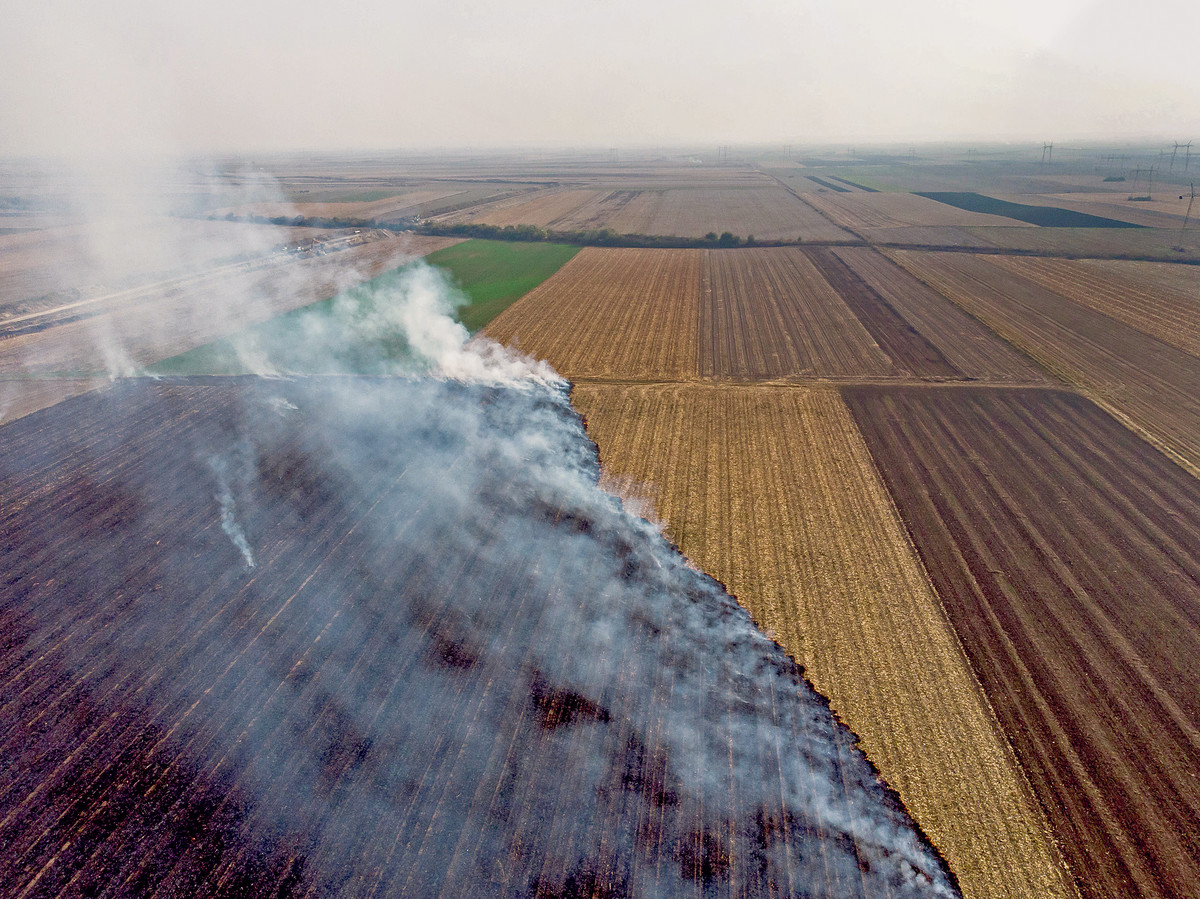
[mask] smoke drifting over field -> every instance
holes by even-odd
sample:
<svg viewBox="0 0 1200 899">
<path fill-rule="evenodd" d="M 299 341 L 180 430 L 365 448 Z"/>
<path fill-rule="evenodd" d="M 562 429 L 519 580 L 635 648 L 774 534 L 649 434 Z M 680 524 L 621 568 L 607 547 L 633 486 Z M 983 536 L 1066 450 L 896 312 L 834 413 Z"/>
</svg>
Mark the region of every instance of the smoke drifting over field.
<svg viewBox="0 0 1200 899">
<path fill-rule="evenodd" d="M 0 880 L 55 890 L 74 876 L 114 893 L 139 888 L 360 895 L 663 896 L 694 894 L 853 896 L 955 895 L 943 865 L 793 663 L 714 581 L 690 568 L 653 527 L 597 488 L 597 455 L 552 371 L 466 334 L 444 315 L 446 294 L 433 272 L 416 268 L 392 305 L 410 348 L 440 377 L 127 381 L 0 429 L 5 641 L 0 657 L 14 701 L 0 711 L 0 739 L 12 762 L 0 790 Z M 69 722 L 55 708 L 80 709 Z"/>
<path fill-rule="evenodd" d="M 0 272 L 0 416 L 27 412 L 30 384 L 89 380 L 141 376 L 156 362 L 234 334 L 243 334 L 237 349 L 242 372 L 271 373 L 271 361 L 264 348 L 255 346 L 251 328 L 277 315 L 333 297 L 444 244 L 446 240 L 364 229 L 300 229 L 186 217 L 186 211 L 235 200 L 241 190 L 260 198 L 280 197 L 277 188 L 264 176 L 197 163 L 192 166 L 162 162 L 134 175 L 125 167 L 98 160 L 76 160 L 71 163 L 28 163 L 0 172 L 4 190 L 13 190 L 32 206 L 29 222 L 43 227 L 0 235 L 5 264 Z M 404 322 L 392 321 L 392 331 L 403 335 Z M 316 332 L 313 345 L 322 345 L 328 336 Z M 381 322 L 354 321 L 366 330 Z M 438 333 L 424 333 L 423 341 L 437 341 Z"/>
</svg>

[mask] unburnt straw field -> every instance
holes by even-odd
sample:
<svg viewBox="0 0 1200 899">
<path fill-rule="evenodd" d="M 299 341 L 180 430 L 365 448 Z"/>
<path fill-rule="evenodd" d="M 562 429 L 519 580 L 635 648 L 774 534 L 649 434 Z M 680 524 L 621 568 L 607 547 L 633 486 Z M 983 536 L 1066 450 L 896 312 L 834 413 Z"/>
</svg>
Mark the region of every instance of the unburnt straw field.
<svg viewBox="0 0 1200 899">
<path fill-rule="evenodd" d="M 1129 325 L 1073 301 L 1031 279 L 1017 275 L 989 257 L 952 253 L 934 253 L 888 250 L 888 255 L 918 277 L 1068 382 L 1087 389 L 1157 441 L 1193 465 L 1200 465 L 1200 363 L 1195 356 Z"/>
<path fill-rule="evenodd" d="M 895 305 L 829 248 L 749 248 L 737 250 L 619 250 L 586 248 L 563 269 L 493 321 L 486 334 L 549 362 L 571 379 L 679 380 L 700 377 L 739 381 L 768 380 L 914 378 L 940 380 L 976 376 L 1039 380 L 1037 369 L 939 295 L 927 289 L 918 297 L 901 296 Z M 960 370 L 921 330 L 926 328 L 967 367 Z M 886 259 L 883 263 L 915 284 L 911 277 Z"/>
<path fill-rule="evenodd" d="M 703 302 L 700 319 L 700 373 L 706 377 L 741 379 L 767 379 L 794 376 L 885 376 L 892 373 L 892 363 L 838 292 L 830 285 L 808 256 L 796 249 L 749 249 L 730 251 L 705 251 Z"/>
<path fill-rule="evenodd" d="M 632 182 L 623 187 L 607 189 L 585 186 L 546 189 L 526 197 L 512 198 L 445 215 L 445 222 L 477 222 L 495 225 L 527 224 L 558 231 L 580 231 L 608 229 L 621 233 L 697 238 L 727 231 L 743 238 L 751 236 L 761 240 L 845 241 L 854 238 L 783 187 L 768 181 L 750 178 L 739 182 L 688 187 L 686 181 L 673 186 L 638 185 Z"/>
<path fill-rule="evenodd" d="M 1200 356 L 1200 267 L 1152 263 L 990 256 L 990 261 L 1070 300 L 1101 313 L 1196 356 Z"/>
<path fill-rule="evenodd" d="M 607 196 L 608 192 L 592 189 L 545 189 L 528 196 L 522 196 L 465 210 L 445 216 L 444 220 L 451 223 L 474 222 L 499 226 L 524 224 L 560 230 L 574 230 L 567 223 L 586 218 L 586 214 L 580 213 L 581 208 L 589 208 Z"/>
<path fill-rule="evenodd" d="M 1195 664 L 1200 655 L 1200 482 L 1078 394 L 1042 390 L 888 389 L 862 386 L 842 390 L 890 489 L 947 613 L 1053 827 L 1057 841 L 1086 897 L 1187 897 L 1200 881 L 1200 697 L 1196 690 Z"/>
<path fill-rule="evenodd" d="M 606 483 L 652 509 L 673 541 L 693 560 L 728 586 L 761 625 L 785 646 L 862 741 L 865 750 L 945 856 L 967 896 L 1073 896 L 1036 799 L 1029 790 L 898 517 L 851 416 L 836 391 L 828 388 L 685 385 L 577 385 L 571 394 L 598 446 Z"/>
<path fill-rule="evenodd" d="M 837 241 L 852 239 L 852 235 L 837 227 L 783 187 L 771 184 L 758 187 L 686 189 L 660 191 L 643 191 L 607 218 L 603 225 L 619 232 L 701 237 L 710 232 L 721 233 L 727 231 L 744 238 L 752 235 L 758 239 L 775 240 Z"/>
<path fill-rule="evenodd" d="M 873 248 L 837 248 L 831 251 L 938 350 L 941 356 L 965 378 L 994 381 L 1029 382 L 1046 382 L 1050 377 L 1047 372 L 1025 354 L 1015 349 L 976 319 L 916 278 L 906 270 Z"/>
<path fill-rule="evenodd" d="M 984 238 L 974 229 L 956 226 L 904 226 L 900 227 L 872 228 L 859 228 L 859 234 L 866 240 L 877 246 L 913 246 L 937 248 L 994 249 L 997 245 L 996 241 Z M 1010 228 L 987 228 L 986 232 L 1002 235 Z M 1034 230 L 1031 225 L 1018 230 Z"/>
<path fill-rule="evenodd" d="M 547 360 L 566 378 L 684 379 L 697 377 L 697 341 L 699 328 L 702 250 L 584 249 L 556 274 L 497 317 L 485 328 L 486 335 L 538 358 Z"/>
<path fill-rule="evenodd" d="M 694 570 L 657 532 L 597 489 L 595 453 L 561 389 L 531 384 L 519 389 L 400 379 L 301 379 L 288 382 L 222 378 L 206 381 L 124 382 L 0 427 L 0 753 L 0 885 L 13 896 L 463 896 L 862 897 L 957 896 L 953 876 L 794 664 L 716 582 Z"/>
<path fill-rule="evenodd" d="M 66 398 L 106 385 L 109 380 L 106 375 L 99 375 L 89 378 L 34 378 L 23 377 L 8 379 L 0 378 L 0 423 L 11 421 L 56 403 Z"/>
<path fill-rule="evenodd" d="M 1189 228 L 1182 235 L 1178 228 L 1141 228 L 1119 229 L 1075 228 L 1011 228 L 973 227 L 968 229 L 973 238 L 967 245 L 1017 250 L 1029 253 L 1091 258 L 1142 259 L 1172 262 L 1185 261 L 1193 263 L 1200 260 L 1200 229 Z M 927 239 L 895 242 L 939 244 L 931 233 Z"/>
</svg>

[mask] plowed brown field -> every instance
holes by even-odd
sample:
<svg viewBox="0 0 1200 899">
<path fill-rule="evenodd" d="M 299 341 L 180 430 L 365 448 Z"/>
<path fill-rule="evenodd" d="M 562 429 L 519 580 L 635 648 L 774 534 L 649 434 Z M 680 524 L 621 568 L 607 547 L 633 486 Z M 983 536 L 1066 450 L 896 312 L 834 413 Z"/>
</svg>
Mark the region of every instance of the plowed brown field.
<svg viewBox="0 0 1200 899">
<path fill-rule="evenodd" d="M 1196 356 L 1200 356 L 1200 267 L 1160 263 L 1080 261 L 1040 258 L 995 256 L 990 261 L 1082 305 L 1101 313 Z M 1155 275 L 1167 276 L 1160 280 Z"/>
<path fill-rule="evenodd" d="M 1200 466 L 1200 362 L 1192 355 L 1107 316 L 1073 302 L 1031 280 L 1018 276 L 989 258 L 956 253 L 887 251 L 888 255 L 925 282 L 1069 382 L 1087 389 L 1150 436 L 1193 466 Z"/>
<path fill-rule="evenodd" d="M 876 459 L 971 661 L 1050 819 L 1063 852 L 1087 897 L 1188 897 L 1200 882 L 1200 699 L 1194 667 L 1200 655 L 1200 483 L 1087 400 L 1074 394 L 1040 391 L 856 387 L 843 392 Z"/>
<path fill-rule="evenodd" d="M 887 376 L 893 372 L 892 363 L 844 301 L 801 250 L 788 248 L 705 251 L 706 284 L 700 322 L 700 373 L 706 377 L 745 379 L 780 378 L 790 376 Z"/>
<path fill-rule="evenodd" d="M 584 412 L 610 486 L 638 483 L 674 541 L 705 570 L 721 580 L 804 666 L 813 682 L 860 738 L 867 752 L 950 863 L 968 897 L 1073 896 L 1042 817 L 918 561 L 848 411 L 836 392 L 822 388 L 592 385 L 575 387 L 572 400 Z"/>
<path fill-rule="evenodd" d="M 550 363 L 567 378 L 681 379 L 697 377 L 697 338 L 699 330 L 702 250 L 583 249 L 553 276 L 493 320 L 483 332 L 490 337 Z"/>
<path fill-rule="evenodd" d="M 1029 357 L 1015 350 L 978 321 L 873 248 L 838 248 L 831 251 L 884 298 L 906 321 L 932 343 L 963 376 L 978 379 L 1020 382 L 1046 382 L 1050 376 Z"/>
</svg>

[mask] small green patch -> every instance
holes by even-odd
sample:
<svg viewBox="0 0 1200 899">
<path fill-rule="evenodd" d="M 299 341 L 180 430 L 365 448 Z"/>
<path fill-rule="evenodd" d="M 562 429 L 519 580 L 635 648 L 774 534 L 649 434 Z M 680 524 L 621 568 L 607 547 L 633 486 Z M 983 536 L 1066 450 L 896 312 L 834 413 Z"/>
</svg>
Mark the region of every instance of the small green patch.
<svg viewBox="0 0 1200 899">
<path fill-rule="evenodd" d="M 448 272 L 454 282 L 469 297 L 470 303 L 458 309 L 458 319 L 474 334 L 511 304 L 555 273 L 579 251 L 578 246 L 548 243 L 526 243 L 486 240 L 470 240 L 428 255 L 425 261 Z"/>
</svg>

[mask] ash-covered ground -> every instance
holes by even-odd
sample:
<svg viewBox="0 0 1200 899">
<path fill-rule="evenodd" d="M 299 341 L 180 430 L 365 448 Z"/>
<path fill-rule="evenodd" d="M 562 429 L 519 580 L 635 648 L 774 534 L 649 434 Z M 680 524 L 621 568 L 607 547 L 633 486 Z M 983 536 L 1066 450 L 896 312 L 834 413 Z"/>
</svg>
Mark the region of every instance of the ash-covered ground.
<svg viewBox="0 0 1200 899">
<path fill-rule="evenodd" d="M 597 488 L 597 456 L 561 385 L 535 380 L 503 387 L 426 378 L 126 380 L 0 427 L 0 754 L 0 881 L 11 895 L 878 896 L 955 895 L 953 878 L 798 669 L 716 582 L 692 569 L 658 531 Z"/>
</svg>

